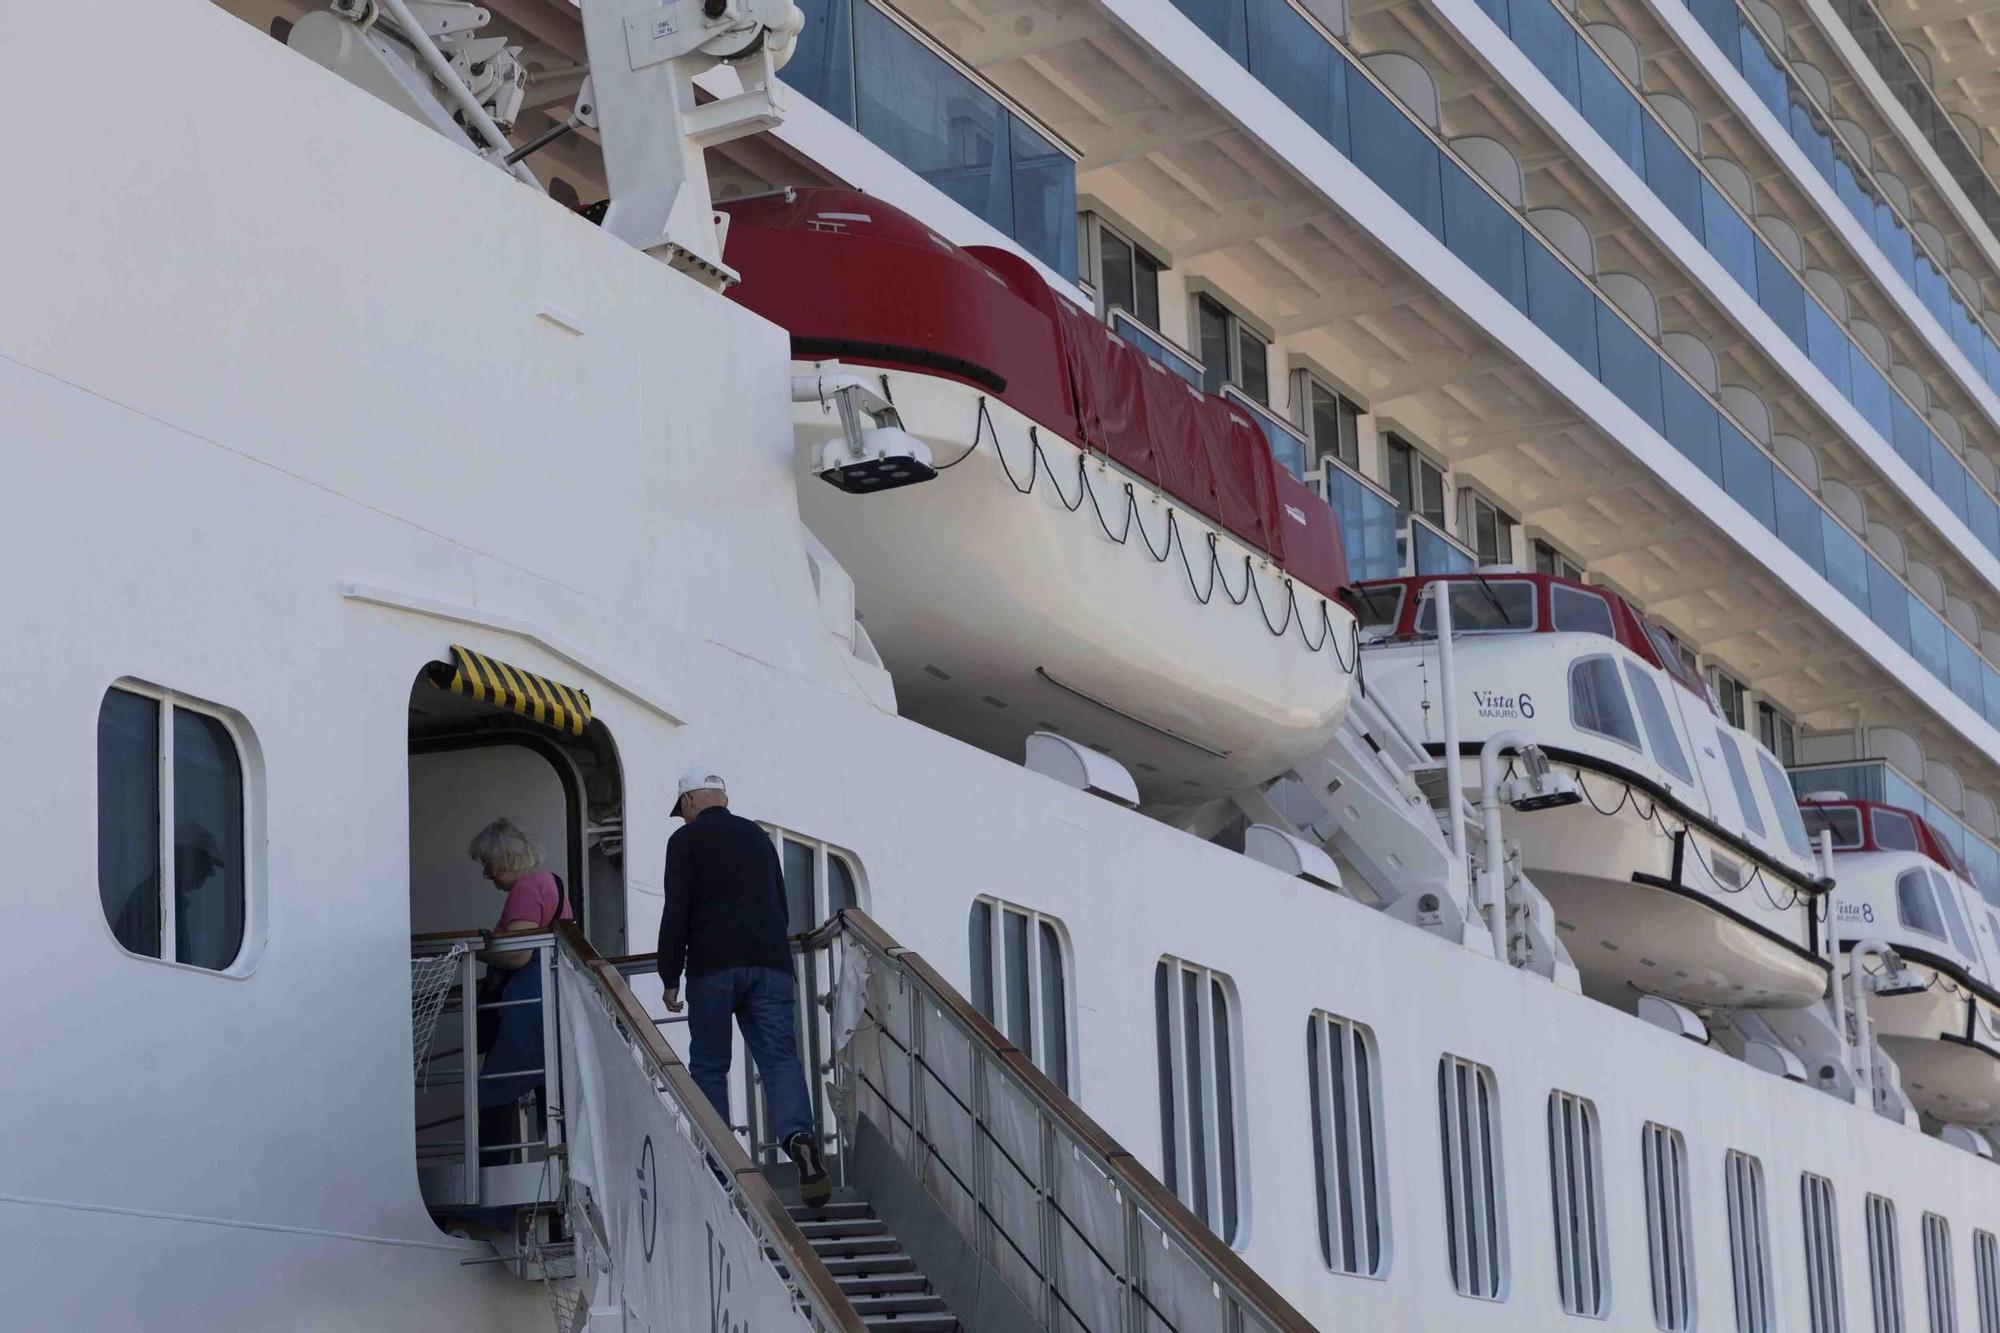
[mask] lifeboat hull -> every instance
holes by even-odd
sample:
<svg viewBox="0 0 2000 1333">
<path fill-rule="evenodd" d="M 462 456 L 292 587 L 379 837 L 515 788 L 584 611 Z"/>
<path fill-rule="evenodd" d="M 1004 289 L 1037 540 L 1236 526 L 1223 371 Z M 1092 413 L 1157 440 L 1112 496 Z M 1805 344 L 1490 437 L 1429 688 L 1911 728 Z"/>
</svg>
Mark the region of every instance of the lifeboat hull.
<svg viewBox="0 0 2000 1333">
<path fill-rule="evenodd" d="M 1731 864 L 1748 867 L 1741 855 L 1692 830 L 1676 874 L 1673 840 L 1640 808 L 1651 803 L 1640 797 L 1610 815 L 1601 814 L 1588 803 L 1509 816 L 1506 832 L 1520 843 L 1523 869 L 1552 904 L 1565 945 L 1593 996 L 1629 1008 L 1640 994 L 1656 995 L 1694 1006 L 1784 1008 L 1805 1006 L 1824 997 L 1830 967 L 1814 950 L 1809 896 L 1769 873 L 1731 891 L 1710 880 L 1710 866 L 1727 875 Z M 1603 786 L 1603 776 L 1585 773 L 1583 780 Z"/>
<path fill-rule="evenodd" d="M 1995 1009 L 1932 967 L 1913 965 L 1929 984 L 1921 993 L 1869 997 L 1868 1012 L 1884 1051 L 1898 1064 L 1905 1093 L 1921 1113 L 1948 1123 L 1981 1124 L 2000 1119 L 2000 1051 L 1986 1044 L 1986 1034 L 1997 1030 Z M 1971 1022 L 1974 1009 L 1979 1010 L 1977 1025 Z"/>
<path fill-rule="evenodd" d="M 811 475 L 824 444 L 838 435 L 838 419 L 815 403 L 800 404 L 795 416 L 801 511 L 807 524 L 854 578 L 861 622 L 893 678 L 904 715 L 1016 761 L 1030 732 L 1049 729 L 1110 754 L 1128 768 L 1148 805 L 1190 806 L 1270 780 L 1305 760 L 1330 740 L 1347 712 L 1357 656 L 1353 617 L 1342 605 L 1290 579 L 1259 552 L 1130 475 L 1068 442 L 965 383 L 912 371 L 879 372 L 906 430 L 928 443 L 940 474 L 922 484 L 874 495 L 847 494 Z"/>
</svg>

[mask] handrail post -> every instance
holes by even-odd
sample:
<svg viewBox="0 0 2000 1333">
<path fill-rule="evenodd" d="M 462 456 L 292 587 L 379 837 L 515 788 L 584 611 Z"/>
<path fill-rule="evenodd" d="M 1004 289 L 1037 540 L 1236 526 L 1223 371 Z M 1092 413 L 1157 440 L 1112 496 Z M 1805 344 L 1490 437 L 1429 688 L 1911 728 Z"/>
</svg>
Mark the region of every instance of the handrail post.
<svg viewBox="0 0 2000 1333">
<path fill-rule="evenodd" d="M 541 1010 L 544 1060 L 543 1083 L 544 1153 L 552 1156 L 566 1140 L 562 1125 L 560 1029 L 556 1014 L 557 980 L 555 967 L 556 945 L 552 942 L 537 948 L 535 965 L 541 969 Z"/>
<path fill-rule="evenodd" d="M 1057 1128 L 1045 1111 L 1038 1107 L 1036 1115 L 1040 1154 L 1039 1208 L 1038 1213 L 1041 1232 L 1041 1270 L 1043 1281 L 1043 1323 L 1046 1328 L 1059 1327 L 1057 1315 L 1059 1304 L 1056 1280 L 1060 1235 L 1054 1191 L 1057 1172 Z"/>
<path fill-rule="evenodd" d="M 468 950 L 462 957 L 461 1049 L 464 1162 L 463 1203 L 470 1205 L 479 1204 L 481 1195 L 479 1133 L 479 1070 L 476 956 L 474 951 Z"/>
</svg>

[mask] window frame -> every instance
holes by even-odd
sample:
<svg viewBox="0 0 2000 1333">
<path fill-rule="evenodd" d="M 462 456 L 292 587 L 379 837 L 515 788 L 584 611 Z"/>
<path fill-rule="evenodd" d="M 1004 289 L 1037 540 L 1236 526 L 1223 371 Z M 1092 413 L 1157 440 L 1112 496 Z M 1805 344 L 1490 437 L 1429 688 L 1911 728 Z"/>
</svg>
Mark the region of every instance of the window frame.
<svg viewBox="0 0 2000 1333">
<path fill-rule="evenodd" d="M 1916 819 L 1906 812 L 1878 809 L 1870 810 L 1870 834 L 1879 849 L 1918 852 L 1922 845 L 1916 830 Z M 1907 841 L 1896 841 L 1884 836 L 1882 830 L 1885 824 L 1891 824 L 1898 822 L 1908 830 Z"/>
<path fill-rule="evenodd" d="M 1638 754 L 1646 754 L 1641 738 L 1640 720 L 1630 698 L 1618 657 L 1609 652 L 1586 653 L 1570 660 L 1565 673 L 1565 684 L 1569 707 L 1569 720 L 1572 727 L 1584 735 L 1601 738 L 1621 745 Z M 1584 724 L 1578 717 L 1575 674 L 1580 668 L 1600 662 L 1608 668 L 1609 679 L 1625 706 L 1625 717 L 1631 722 L 1632 734 L 1628 737 Z"/>
<path fill-rule="evenodd" d="M 1975 1228 L 1973 1234 L 1973 1258 L 1975 1301 L 1978 1317 L 1978 1333 L 2000 1333 L 2000 1236 L 1989 1230 Z"/>
<path fill-rule="evenodd" d="M 1550 623 L 1552 632 L 1591 634 L 1617 641 L 1615 616 L 1610 600 L 1602 593 L 1591 589 L 1572 586 L 1566 583 L 1554 583 L 1549 586 L 1550 602 Z M 1561 599 L 1588 604 L 1602 612 L 1604 628 L 1584 627 L 1562 623 Z"/>
<path fill-rule="evenodd" d="M 1400 521 L 1414 515 L 1424 519 L 1442 532 L 1448 532 L 1448 518 L 1453 488 L 1448 481 L 1449 469 L 1438 463 L 1400 432 L 1388 431 L 1382 435 L 1384 488 L 1396 502 Z M 1403 458 L 1409 496 L 1405 496 L 1396 489 L 1392 459 Z M 1428 507 L 1427 483 L 1433 476 L 1436 481 L 1438 495 L 1435 511 Z"/>
<path fill-rule="evenodd" d="M 1805 1251 L 1805 1289 L 1809 1333 L 1843 1333 L 1845 1325 L 1840 1233 L 1836 1191 L 1831 1180 L 1817 1173 L 1800 1172 L 1801 1233 Z"/>
<path fill-rule="evenodd" d="M 1456 1292 L 1464 1298 L 1504 1303 L 1511 1285 L 1510 1243 L 1505 1185 L 1502 1115 L 1495 1073 L 1484 1065 L 1446 1051 L 1439 1057 L 1437 1079 L 1438 1122 L 1448 1265 Z M 1475 1193 L 1466 1175 L 1476 1147 L 1485 1188 Z M 1481 1115 L 1470 1112 L 1461 1086 L 1478 1090 Z M 1473 1214 L 1472 1224 L 1460 1227 L 1461 1214 Z M 1490 1284 L 1479 1281 L 1490 1273 Z M 1467 1239 L 1461 1249 L 1461 1231 Z"/>
<path fill-rule="evenodd" d="M 1769 1211 L 1761 1161 L 1753 1155 L 1733 1149 L 1726 1151 L 1724 1165 L 1726 1205 L 1731 1255 L 1732 1290 L 1735 1308 L 1737 1333 L 1770 1333 L 1777 1327 L 1769 1233 Z"/>
<path fill-rule="evenodd" d="M 1687 1153 L 1684 1134 L 1669 1126 L 1648 1120 L 1642 1127 L 1642 1174 L 1646 1205 L 1648 1251 L 1655 1324 L 1664 1333 L 1686 1333 L 1693 1328 L 1698 1303 Z"/>
<path fill-rule="evenodd" d="M 1612 1282 L 1604 1188 L 1601 1122 L 1591 1099 L 1559 1089 L 1551 1089 L 1546 1107 L 1552 1215 L 1559 1301 L 1566 1314 L 1601 1320 L 1609 1317 Z M 1585 1258 L 1592 1275 L 1586 1288 L 1583 1279 Z M 1587 1220 L 1577 1223 L 1578 1202 L 1583 1205 Z M 1586 1302 L 1583 1298 L 1587 1291 L 1594 1298 Z"/>
<path fill-rule="evenodd" d="M 1746 829 L 1761 839 L 1768 837 L 1767 826 L 1762 812 L 1735 734 L 1725 727 L 1717 727 L 1718 747 L 1729 775 Z"/>
<path fill-rule="evenodd" d="M 1958 1333 L 1958 1313 L 1949 1221 L 1939 1213 L 1927 1211 L 1921 1214 L 1921 1230 L 1928 1333 Z"/>
<path fill-rule="evenodd" d="M 1480 567 L 1515 564 L 1514 542 L 1521 523 L 1486 494 L 1467 484 L 1457 488 L 1459 498 L 1460 539 L 1472 552 Z M 1494 558 L 1488 560 L 1480 545 L 1479 524 L 1482 513 L 1491 516 L 1494 527 Z"/>
<path fill-rule="evenodd" d="M 1625 658 L 1623 665 L 1631 699 L 1648 752 L 1656 765 L 1683 785 L 1692 788 L 1694 784 L 1693 769 L 1687 747 L 1683 744 L 1665 694 L 1649 669 L 1633 658 Z M 1645 700 L 1650 700 L 1654 707 L 1649 711 Z"/>
<path fill-rule="evenodd" d="M 1153 251 L 1123 229 L 1111 223 L 1099 213 L 1086 213 L 1090 240 L 1089 259 L 1091 281 L 1088 285 L 1098 299 L 1100 317 L 1108 322 L 1114 310 L 1122 310 L 1138 323 L 1156 334 L 1161 333 L 1159 276 L 1170 267 L 1156 257 Z M 1103 251 L 1106 237 L 1130 253 L 1133 302 L 1127 304 L 1114 301 L 1105 274 Z M 1148 282 L 1151 289 L 1151 306 L 1149 319 L 1145 298 Z"/>
<path fill-rule="evenodd" d="M 845 866 L 853 889 L 854 905 L 865 911 L 869 908 L 869 893 L 860 858 L 849 849 L 771 822 L 757 821 L 760 826 L 772 840 L 782 875 L 785 865 L 785 845 L 788 841 L 809 849 L 813 854 L 814 927 L 824 922 L 831 914 L 830 904 L 832 900 L 829 862 L 837 860 Z"/>
<path fill-rule="evenodd" d="M 1227 388 L 1233 387 L 1259 406 L 1269 407 L 1271 380 L 1268 353 L 1273 342 L 1223 298 L 1212 290 L 1201 290 L 1191 294 L 1195 306 L 1194 335 L 1195 350 L 1207 376 L 1213 376 L 1212 386 L 1205 378 L 1205 391 L 1219 395 Z M 1212 364 L 1202 323 L 1203 317 L 1211 312 L 1221 317 L 1223 362 L 1219 365 Z M 1262 353 L 1261 391 L 1245 382 L 1243 344 L 1246 338 L 1255 343 Z"/>
<path fill-rule="evenodd" d="M 263 844 L 264 793 L 261 752 L 246 720 L 234 710 L 202 698 L 131 677 L 117 677 L 98 694 L 98 721 L 101 726 L 104 704 L 114 690 L 148 699 L 158 705 L 153 772 L 156 800 L 155 866 L 158 874 L 160 955 L 133 952 L 119 939 L 103 904 L 100 865 L 97 918 L 114 947 L 126 957 L 206 976 L 241 979 L 255 971 L 266 944 Z M 240 784 L 241 863 L 243 876 L 242 933 L 234 956 L 226 966 L 213 968 L 166 955 L 170 947 L 177 949 L 174 912 L 176 895 L 174 771 L 174 714 L 177 709 L 212 719 L 221 726 L 233 746 Z M 102 828 L 103 810 L 97 789 L 92 795 L 98 828 Z M 102 782 L 93 754 L 93 778 Z"/>
<path fill-rule="evenodd" d="M 1250 1188 L 1240 996 L 1230 975 L 1173 955 L 1162 955 L 1155 965 L 1157 1066 L 1166 1096 L 1161 1097 L 1161 1181 L 1228 1246 L 1241 1251 L 1250 1239 Z M 1200 1194 L 1189 1177 L 1194 1137 L 1184 1132 L 1189 1125 L 1185 977 L 1195 979 L 1200 1025 L 1196 1052 L 1202 1065 L 1197 1075 L 1204 1097 L 1205 1158 Z M 1221 1029 L 1227 1036 L 1230 1067 L 1226 1081 L 1217 1072 L 1216 1001 L 1219 996 L 1223 1009 Z M 1216 1132 L 1226 1093 L 1230 1134 Z M 1236 1200 L 1234 1226 L 1229 1226 L 1230 1195 Z M 1166 979 L 1173 981 L 1168 995 L 1159 995 Z M 1164 1064 L 1157 1058 L 1162 1049 L 1169 1058 Z"/>
<path fill-rule="evenodd" d="M 1539 574 L 1550 575 L 1579 583 L 1585 580 L 1586 571 L 1582 565 L 1543 538 L 1538 537 L 1531 540 L 1531 548 L 1534 571 Z"/>
<path fill-rule="evenodd" d="M 967 997 L 997 1030 L 1067 1095 L 1077 1098 L 1079 1068 L 1076 1045 L 1075 965 L 1069 932 L 1059 918 L 1018 903 L 983 894 L 975 896 L 968 910 L 968 938 L 979 907 L 987 908 L 988 979 L 993 1013 L 980 1008 L 975 988 Z M 1010 913 L 1025 920 L 1027 937 L 1028 989 L 1028 1044 L 1023 1045 L 1020 1035 L 1009 1030 L 1012 1025 L 1005 1002 L 1007 973 L 1006 915 Z M 1054 940 L 1061 1012 L 1058 1016 L 1063 1042 L 1063 1061 L 1059 1071 L 1045 1063 L 1049 1015 L 1042 936 L 1046 929 Z"/>
<path fill-rule="evenodd" d="M 1392 1255 L 1385 1125 L 1381 1095 L 1381 1062 L 1374 1034 L 1366 1024 L 1317 1008 L 1308 1015 L 1308 1073 L 1312 1088 L 1313 1145 L 1321 1258 L 1331 1274 L 1384 1281 L 1389 1275 Z M 1336 1242 L 1347 1240 L 1358 1224 L 1373 1226 L 1372 1260 L 1351 1268 L 1335 1261 Z M 1345 1172 L 1337 1155 L 1330 1160 L 1324 1148 L 1337 1127 L 1330 1121 L 1336 1094 L 1343 1108 L 1344 1142 L 1359 1177 L 1351 1190 L 1339 1183 Z M 1329 1055 L 1337 1043 L 1345 1055 L 1341 1067 L 1347 1077 L 1337 1082 Z M 1372 1246 L 1362 1238 L 1342 1247 L 1362 1257 Z"/>
<path fill-rule="evenodd" d="M 1904 1294 L 1900 1258 L 1898 1226 L 1894 1201 L 1883 1195 L 1870 1193 L 1865 1196 L 1864 1204 L 1869 1268 L 1869 1285 L 1874 1333 L 1905 1333 Z"/>
<path fill-rule="evenodd" d="M 1360 474 L 1359 439 L 1359 418 L 1368 414 L 1367 408 L 1352 396 L 1331 384 L 1309 368 L 1294 368 L 1292 394 L 1298 417 L 1297 425 L 1311 447 L 1315 471 L 1319 469 L 1327 458 L 1334 458 L 1351 471 Z M 1335 439 L 1330 443 L 1319 438 L 1316 411 L 1320 395 L 1331 399 Z"/>
<path fill-rule="evenodd" d="M 1533 582 L 1525 576 L 1496 574 L 1461 578 L 1439 578 L 1426 585 L 1434 595 L 1419 602 L 1412 624 L 1413 636 L 1420 638 L 1436 638 L 1435 598 L 1440 587 L 1453 600 L 1454 608 L 1452 636 L 1455 640 L 1476 635 L 1533 633 L 1541 630 L 1541 616 Z M 1461 620 L 1459 603 L 1475 604 L 1488 594 L 1498 604 L 1503 589 L 1511 592 L 1518 589 L 1526 589 L 1526 623 L 1473 628 Z"/>
</svg>

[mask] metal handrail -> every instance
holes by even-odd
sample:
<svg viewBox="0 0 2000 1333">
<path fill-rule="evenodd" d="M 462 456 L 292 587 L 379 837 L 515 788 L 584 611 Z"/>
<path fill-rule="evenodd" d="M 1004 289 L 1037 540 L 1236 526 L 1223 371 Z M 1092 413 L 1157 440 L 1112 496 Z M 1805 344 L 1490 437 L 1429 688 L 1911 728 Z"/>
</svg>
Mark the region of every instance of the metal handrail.
<svg viewBox="0 0 2000 1333">
<path fill-rule="evenodd" d="M 1218 1290 L 1228 1295 L 1243 1313 L 1257 1317 L 1279 1333 L 1318 1333 L 1314 1325 L 1292 1306 L 1172 1192 L 1075 1103 L 916 952 L 902 947 L 862 910 L 848 907 L 812 932 L 793 937 L 794 948 L 803 952 L 826 947 L 843 934 L 867 950 L 870 956 L 911 980 L 927 999 L 1014 1080 L 1080 1156 L 1114 1184 L 1141 1214 L 1192 1258 Z"/>
<path fill-rule="evenodd" d="M 775 1252 L 821 1327 L 841 1333 L 868 1333 L 866 1325 L 763 1174 L 738 1141 L 625 981 L 626 970 L 648 960 L 643 955 L 608 959 L 598 954 L 573 922 L 557 923 L 557 944 L 595 983 L 653 1074 L 668 1091 L 688 1121 L 698 1146 L 719 1166 L 744 1215 L 765 1245 Z"/>
</svg>

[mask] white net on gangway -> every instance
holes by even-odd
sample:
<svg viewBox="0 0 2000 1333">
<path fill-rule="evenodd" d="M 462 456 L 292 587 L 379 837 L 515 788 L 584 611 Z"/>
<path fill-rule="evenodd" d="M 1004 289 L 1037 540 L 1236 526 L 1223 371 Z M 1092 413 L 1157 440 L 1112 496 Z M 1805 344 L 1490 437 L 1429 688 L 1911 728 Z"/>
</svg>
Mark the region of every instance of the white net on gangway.
<svg viewBox="0 0 2000 1333">
<path fill-rule="evenodd" d="M 446 953 L 416 957 L 411 960 L 413 1040 L 413 1076 L 420 1090 L 427 1081 L 429 1058 L 433 1038 L 445 1002 L 461 971 L 461 961 L 470 949 L 465 942 L 454 943 Z"/>
</svg>

